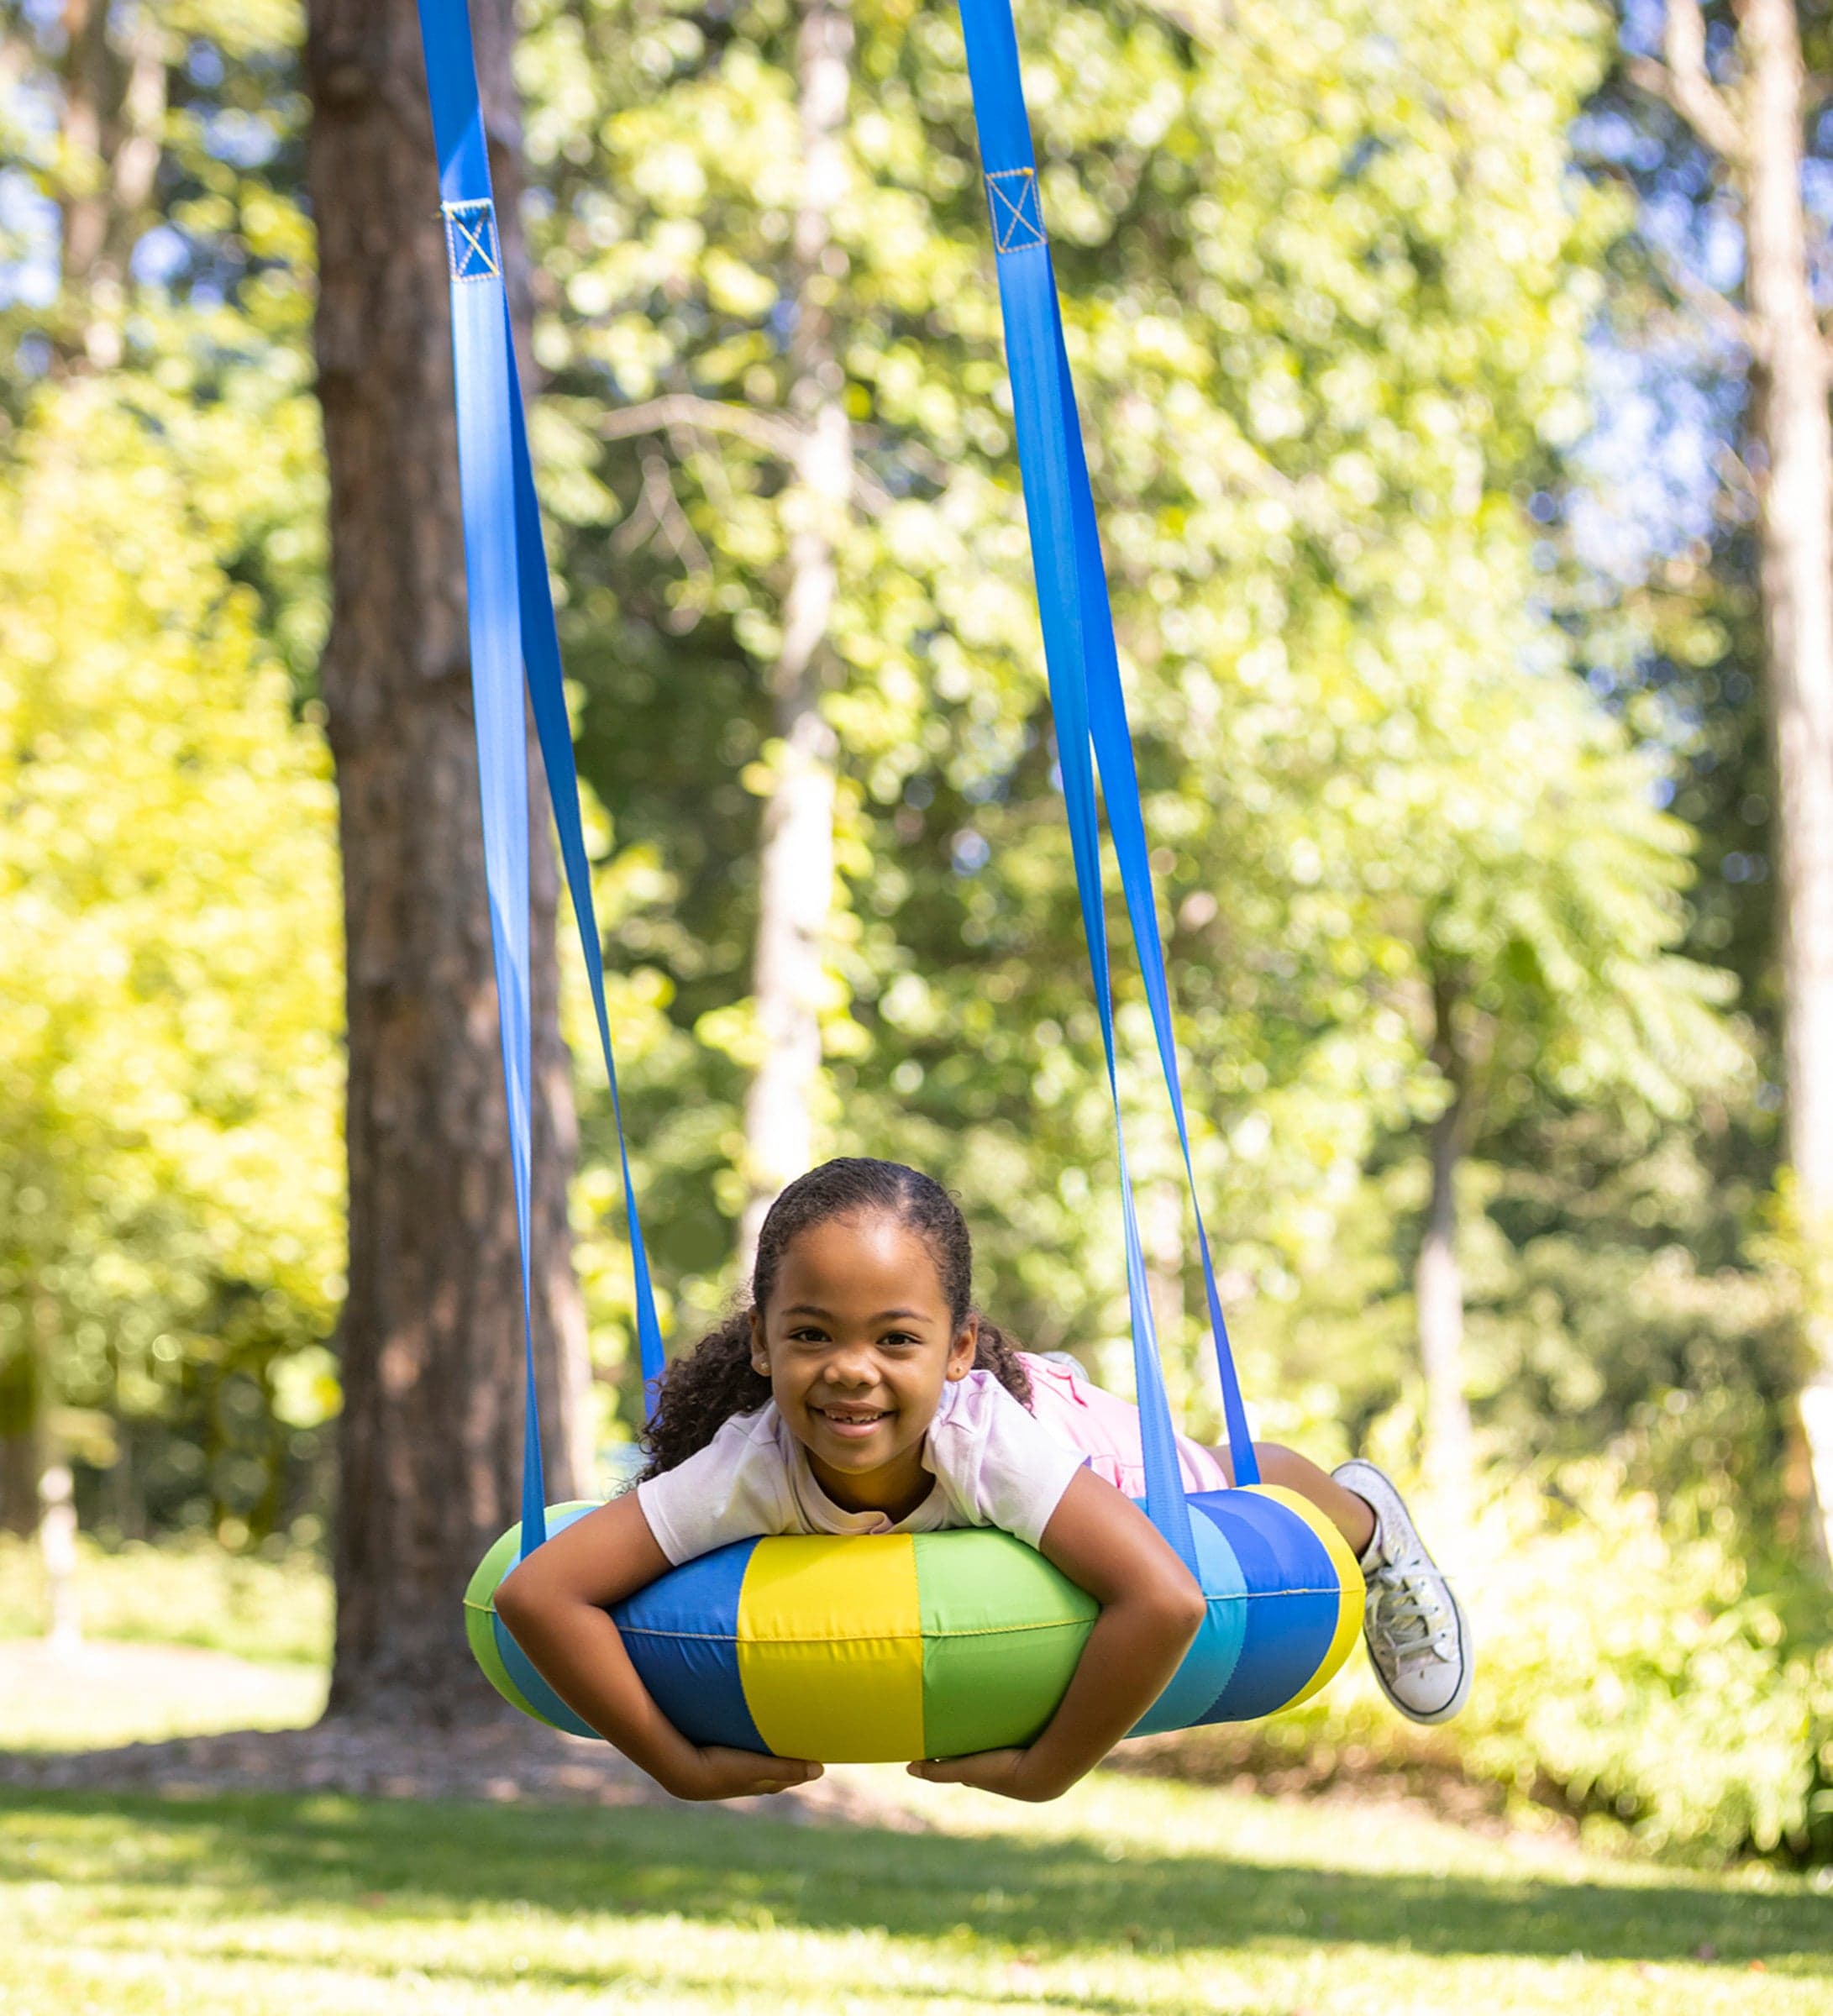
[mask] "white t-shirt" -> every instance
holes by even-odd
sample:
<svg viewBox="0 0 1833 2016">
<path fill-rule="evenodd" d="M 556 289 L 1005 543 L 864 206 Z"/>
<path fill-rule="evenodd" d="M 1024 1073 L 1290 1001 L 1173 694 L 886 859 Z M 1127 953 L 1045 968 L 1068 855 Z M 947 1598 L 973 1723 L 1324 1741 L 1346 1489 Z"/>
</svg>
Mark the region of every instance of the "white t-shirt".
<svg viewBox="0 0 1833 2016">
<path fill-rule="evenodd" d="M 1034 1547 L 1084 1456 L 1051 1436 L 990 1372 L 974 1368 L 959 1381 L 948 1383 L 926 1436 L 921 1462 L 937 1479 L 927 1499 L 895 1525 L 883 1510 L 848 1511 L 828 1498 L 812 1474 L 806 1451 L 784 1423 L 775 1403 L 726 1420 L 708 1445 L 678 1466 L 636 1486 L 638 1500 L 660 1550 L 674 1566 L 739 1539 L 767 1535 L 913 1533 L 966 1526 L 1000 1526 Z"/>
</svg>

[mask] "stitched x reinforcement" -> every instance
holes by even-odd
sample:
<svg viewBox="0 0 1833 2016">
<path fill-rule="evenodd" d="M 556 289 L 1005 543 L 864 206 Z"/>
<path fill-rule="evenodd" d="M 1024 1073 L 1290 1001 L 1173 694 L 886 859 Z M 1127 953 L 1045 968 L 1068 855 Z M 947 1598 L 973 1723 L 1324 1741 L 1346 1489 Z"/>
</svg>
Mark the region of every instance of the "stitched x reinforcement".
<svg viewBox="0 0 1833 2016">
<path fill-rule="evenodd" d="M 997 251 L 1004 253 L 1046 243 L 1035 169 L 1027 167 L 988 172 L 985 179 Z"/>
<path fill-rule="evenodd" d="M 488 198 L 443 204 L 442 212 L 446 220 L 451 276 L 457 281 L 476 281 L 498 276 L 500 270 L 493 205 Z"/>
</svg>

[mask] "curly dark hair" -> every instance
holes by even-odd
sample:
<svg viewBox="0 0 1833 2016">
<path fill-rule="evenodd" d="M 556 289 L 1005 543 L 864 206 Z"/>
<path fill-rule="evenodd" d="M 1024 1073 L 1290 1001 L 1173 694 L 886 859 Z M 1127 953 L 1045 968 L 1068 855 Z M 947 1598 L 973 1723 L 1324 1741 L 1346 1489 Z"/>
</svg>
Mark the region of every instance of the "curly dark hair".
<svg viewBox="0 0 1833 2016">
<path fill-rule="evenodd" d="M 760 1230 L 748 1299 L 666 1369 L 658 1387 L 656 1410 L 641 1439 L 649 1459 L 638 1482 L 673 1468 L 707 1445 L 728 1418 L 759 1410 L 770 1399 L 770 1383 L 751 1366 L 751 1310 L 766 1308 L 787 1246 L 798 1233 L 832 1219 L 870 1214 L 887 1214 L 921 1237 L 934 1258 L 953 1325 L 958 1331 L 971 1312 L 979 1318 L 975 1367 L 990 1371 L 1022 1404 L 1030 1408 L 1032 1388 L 1014 1341 L 971 1307 L 971 1245 L 965 1221 L 951 1196 L 931 1178 L 905 1165 L 864 1157 L 830 1159 L 790 1184 L 773 1202 Z"/>
</svg>

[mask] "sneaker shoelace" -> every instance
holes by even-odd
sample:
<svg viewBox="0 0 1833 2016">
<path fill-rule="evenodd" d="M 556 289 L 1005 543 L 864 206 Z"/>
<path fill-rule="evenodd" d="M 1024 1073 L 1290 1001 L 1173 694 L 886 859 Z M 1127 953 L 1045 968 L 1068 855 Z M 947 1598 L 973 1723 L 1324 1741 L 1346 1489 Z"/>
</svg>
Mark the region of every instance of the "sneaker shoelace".
<svg viewBox="0 0 1833 2016">
<path fill-rule="evenodd" d="M 1415 1554 L 1384 1565 L 1372 1576 L 1370 1622 L 1373 1633 L 1397 1667 L 1415 1663 L 1441 1650 L 1439 1643 L 1449 1616 L 1436 1586 L 1441 1578 L 1423 1557 Z"/>
</svg>

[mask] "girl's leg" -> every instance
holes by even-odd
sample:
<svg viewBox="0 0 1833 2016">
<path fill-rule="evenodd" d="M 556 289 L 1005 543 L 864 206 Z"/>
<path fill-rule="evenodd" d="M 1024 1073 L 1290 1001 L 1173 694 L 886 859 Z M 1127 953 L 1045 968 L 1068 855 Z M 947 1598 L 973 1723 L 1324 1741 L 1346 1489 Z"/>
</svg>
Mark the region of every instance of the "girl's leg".
<svg viewBox="0 0 1833 2016">
<path fill-rule="evenodd" d="M 1337 1483 L 1308 1458 L 1284 1446 L 1257 1441 L 1254 1446 L 1263 1482 L 1294 1491 L 1317 1506 L 1337 1526 L 1359 1561 L 1373 1539 L 1376 1525 L 1375 1512 L 1366 1499 Z M 1226 1447 L 1212 1447 L 1210 1451 L 1233 1481 L 1233 1467 Z"/>
<path fill-rule="evenodd" d="M 1368 1586 L 1363 1632 L 1377 1679 L 1390 1702 L 1412 1721 L 1441 1724 L 1457 1714 L 1468 1697 L 1473 1670 L 1473 1641 L 1468 1620 L 1449 1583 L 1426 1550 L 1391 1480 L 1369 1462 L 1355 1460 L 1342 1467 L 1373 1495 L 1351 1489 L 1297 1452 L 1281 1446 L 1256 1442 L 1255 1450 L 1264 1481 L 1296 1492 L 1329 1516 L 1362 1564 L 1380 1528 L 1382 1552 L 1363 1568 Z M 1232 1481 L 1234 1470 L 1226 1447 L 1209 1451 Z"/>
</svg>

